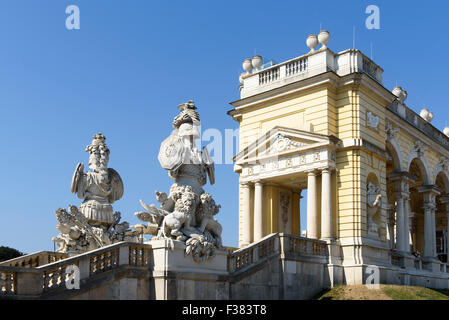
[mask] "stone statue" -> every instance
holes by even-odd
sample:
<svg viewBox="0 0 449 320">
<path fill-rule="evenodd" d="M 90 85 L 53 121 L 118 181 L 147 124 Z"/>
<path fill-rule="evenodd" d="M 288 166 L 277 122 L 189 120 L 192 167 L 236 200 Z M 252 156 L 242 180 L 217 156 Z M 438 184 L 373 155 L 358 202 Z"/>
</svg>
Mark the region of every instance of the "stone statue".
<svg viewBox="0 0 449 320">
<path fill-rule="evenodd" d="M 380 188 L 370 181 L 367 186 L 367 214 L 368 230 L 368 234 L 375 238 L 379 238 L 378 224 L 373 220 L 374 216 L 378 213 L 382 206 L 382 200 L 381 195 Z"/>
<path fill-rule="evenodd" d="M 52 240 L 58 244 L 58 252 L 67 252 L 73 254 L 81 253 L 120 241 L 137 241 L 137 232 L 130 230 L 127 222 L 119 223 L 121 219 L 120 211 L 113 213 L 112 203 L 118 200 L 123 196 L 124 188 L 120 175 L 113 169 L 107 167 L 110 152 L 105 142 L 106 138 L 100 133 L 93 137 L 92 144 L 86 147 L 86 152 L 89 152 L 89 168 L 92 170 L 85 173 L 83 164 L 79 162 L 72 177 L 71 192 L 76 193 L 79 198 L 84 200 L 80 207 L 70 206 L 68 212 L 61 208 L 55 211 L 58 221 L 57 228 L 61 233 Z"/>
<path fill-rule="evenodd" d="M 156 191 L 156 198 L 160 205 L 160 209 L 153 205 L 148 206 L 141 200 L 142 205 L 147 211 L 134 214 L 142 221 L 149 222 L 148 226 L 138 226 L 144 233 L 152 235 L 156 238 L 166 238 L 186 242 L 186 254 L 192 254 L 195 261 L 200 262 L 212 258 L 215 253 L 215 249 L 223 247 L 221 237 L 222 227 L 213 217 L 219 212 L 220 206 L 216 204 L 212 196 L 204 191 L 203 187 L 207 182 L 207 177 L 212 185 L 215 181 L 214 164 L 205 146 L 201 151 L 196 148 L 194 141 L 200 137 L 198 127 L 200 123 L 200 117 L 192 100 L 178 106 L 180 114 L 176 116 L 173 122 L 174 130 L 170 136 L 162 142 L 158 158 L 162 167 L 168 171 L 169 177 L 175 181 L 170 189 L 169 195 L 163 192 Z"/>
</svg>

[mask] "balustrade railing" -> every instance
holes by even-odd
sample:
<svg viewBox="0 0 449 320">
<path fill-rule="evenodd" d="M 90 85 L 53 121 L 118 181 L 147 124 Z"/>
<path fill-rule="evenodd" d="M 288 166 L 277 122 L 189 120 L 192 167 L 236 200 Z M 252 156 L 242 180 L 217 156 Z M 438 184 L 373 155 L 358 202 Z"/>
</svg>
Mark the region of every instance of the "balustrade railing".
<svg viewBox="0 0 449 320">
<path fill-rule="evenodd" d="M 286 77 L 292 76 L 306 71 L 307 69 L 308 58 L 301 58 L 297 60 L 296 60 L 286 63 L 285 68 L 286 66 Z"/>
<path fill-rule="evenodd" d="M 95 274 L 109 270 L 115 268 L 119 266 L 119 248 L 115 248 L 110 250 L 94 255 L 90 257 L 90 275 Z"/>
<path fill-rule="evenodd" d="M 432 139 L 433 140 L 441 145 L 449 151 L 449 138 L 436 128 L 430 123 L 426 121 L 419 115 L 408 107 L 404 105 L 400 104 L 396 101 L 386 108 L 400 117 Z"/>
<path fill-rule="evenodd" d="M 279 67 L 275 67 L 259 73 L 259 85 L 261 85 L 269 83 L 279 79 L 280 74 L 280 70 Z"/>
<path fill-rule="evenodd" d="M 16 273 L 13 271 L 4 270 L 0 270 L 0 296 L 3 295 L 11 295 L 15 294 L 16 280 Z"/>
<path fill-rule="evenodd" d="M 327 245 L 325 241 L 318 240 L 301 237 L 297 236 L 289 235 L 281 235 L 281 238 L 286 238 L 284 250 L 284 253 L 296 256 L 308 255 L 319 256 L 327 256 Z"/>
<path fill-rule="evenodd" d="M 251 265 L 264 258 L 276 253 L 275 246 L 275 241 L 278 241 L 280 235 L 274 234 L 267 237 L 261 241 L 250 245 L 248 247 L 235 251 L 228 256 L 228 266 L 230 271 L 233 272 L 243 269 Z"/>
<path fill-rule="evenodd" d="M 319 50 L 269 67 L 261 70 L 254 70 L 253 73 L 249 73 L 241 76 L 240 80 L 242 84 L 240 88 L 242 93 L 242 97 L 247 97 L 264 91 L 269 90 L 301 80 L 312 77 L 332 71 L 340 76 L 344 76 L 353 73 L 364 73 L 377 82 L 382 83 L 382 79 L 383 69 L 370 59 L 358 50 L 353 50 L 349 49 L 339 53 L 334 53 L 329 50 Z"/>
<path fill-rule="evenodd" d="M 129 265 L 134 266 L 141 267 L 145 267 L 149 265 L 150 253 L 150 249 L 146 246 L 144 247 L 140 245 L 136 245 L 132 244 L 129 248 Z"/>
<path fill-rule="evenodd" d="M 244 269 L 246 269 L 252 265 L 255 265 L 261 262 L 265 258 L 283 253 L 284 253 L 297 258 L 304 256 L 327 257 L 327 243 L 324 241 L 317 240 L 285 234 L 273 234 L 263 239 L 259 242 L 252 244 L 247 247 L 234 252 L 228 256 L 229 269 L 231 273 Z"/>
<path fill-rule="evenodd" d="M 14 266 L 0 266 L 0 296 L 17 295 L 37 295 L 51 291 L 65 286 L 72 272 L 66 268 L 72 266 L 77 266 L 80 270 L 81 280 L 110 270 L 118 267 L 121 265 L 127 265 L 135 267 L 149 267 L 151 246 L 143 244 L 130 243 L 122 242 L 105 247 L 82 254 L 36 267 L 28 261 L 35 260 L 36 256 L 12 263 Z M 50 260 L 63 259 L 63 254 L 57 254 L 51 257 L 49 256 L 45 257 Z M 15 266 L 17 262 L 20 266 Z"/>
<path fill-rule="evenodd" d="M 79 261 L 74 261 L 71 259 L 68 261 L 63 261 L 55 263 L 45 267 L 45 269 L 42 269 L 42 284 L 43 282 L 42 288 L 44 292 L 51 290 L 56 289 L 60 287 L 65 286 L 66 281 L 70 275 L 66 273 L 67 267 L 74 265 L 79 267 Z"/>
<path fill-rule="evenodd" d="M 26 255 L 13 259 L 5 261 L 0 263 L 0 266 L 5 266 L 27 268 L 35 268 L 47 264 L 62 260 L 68 257 L 68 255 L 64 253 L 53 252 L 47 251 L 42 251 L 27 255 Z"/>
<path fill-rule="evenodd" d="M 258 72 L 259 81 L 259 85 L 264 85 L 279 80 L 283 78 L 287 78 L 293 76 L 306 72 L 308 67 L 308 57 L 301 57 L 294 60 L 288 61 L 283 63 L 263 70 Z"/>
<path fill-rule="evenodd" d="M 362 64 L 363 71 L 375 79 L 377 78 L 377 74 L 378 68 L 375 64 L 366 58 L 364 56 Z"/>
</svg>

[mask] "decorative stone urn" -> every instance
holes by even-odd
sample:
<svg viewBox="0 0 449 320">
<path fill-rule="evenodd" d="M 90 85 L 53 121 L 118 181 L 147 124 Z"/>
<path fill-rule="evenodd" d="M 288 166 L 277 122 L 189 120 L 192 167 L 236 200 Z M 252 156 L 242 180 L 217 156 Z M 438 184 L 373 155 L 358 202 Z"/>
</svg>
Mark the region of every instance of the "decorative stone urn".
<svg viewBox="0 0 449 320">
<path fill-rule="evenodd" d="M 251 72 L 252 68 L 253 68 L 251 59 L 245 59 L 242 64 L 242 66 L 244 70 L 247 73 L 245 74 L 249 74 Z"/>
<path fill-rule="evenodd" d="M 328 44 L 330 40 L 330 33 L 328 31 L 324 30 L 322 30 L 318 35 L 318 40 L 321 45 L 322 45 L 322 49 L 326 49 Z"/>
<path fill-rule="evenodd" d="M 262 65 L 263 64 L 263 60 L 262 56 L 258 55 L 254 55 L 251 60 L 252 65 L 254 69 L 258 70 Z"/>
<path fill-rule="evenodd" d="M 403 104 L 407 98 L 408 94 L 407 95 L 407 91 L 403 90 L 402 88 L 397 86 L 392 91 L 393 94 L 398 97 L 398 101 L 399 100 L 401 104 Z"/>
<path fill-rule="evenodd" d="M 422 109 L 420 113 L 420 115 L 425 121 L 430 122 L 433 120 L 434 114 L 427 109 Z"/>
<path fill-rule="evenodd" d="M 317 35 L 311 34 L 313 35 L 309 35 L 306 41 L 307 46 L 312 50 L 309 52 L 314 52 L 316 47 L 317 47 L 318 43 L 318 39 Z"/>
<path fill-rule="evenodd" d="M 443 131 L 444 134 L 448 137 L 449 137 L 449 127 L 445 127 Z"/>
</svg>

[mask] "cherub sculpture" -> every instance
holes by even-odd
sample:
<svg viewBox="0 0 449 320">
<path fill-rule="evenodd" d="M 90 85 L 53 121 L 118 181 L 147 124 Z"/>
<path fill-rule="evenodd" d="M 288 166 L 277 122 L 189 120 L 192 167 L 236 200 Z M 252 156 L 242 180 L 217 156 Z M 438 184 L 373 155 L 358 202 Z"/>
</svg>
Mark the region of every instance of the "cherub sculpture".
<svg viewBox="0 0 449 320">
<path fill-rule="evenodd" d="M 211 184 L 215 183 L 214 164 L 207 149 L 198 150 L 194 141 L 200 137 L 198 127 L 200 123 L 200 117 L 192 100 L 178 106 L 180 114 L 175 117 L 173 123 L 174 132 L 162 142 L 158 158 L 162 167 L 168 171 L 169 177 L 175 181 L 170 189 L 169 195 L 163 192 L 156 191 L 156 198 L 160 205 L 160 209 L 153 205 L 147 205 L 141 200 L 142 205 L 147 211 L 134 214 L 141 220 L 150 223 L 145 228 L 138 226 L 145 232 L 158 238 L 167 238 L 180 241 L 185 241 L 187 246 L 186 253 L 193 255 L 195 261 L 200 262 L 213 257 L 216 248 L 221 248 L 222 244 L 221 235 L 222 229 L 220 224 L 212 217 L 218 213 L 220 206 L 216 205 L 210 194 L 206 193 L 203 189 L 208 177 Z"/>
<path fill-rule="evenodd" d="M 123 196 L 124 188 L 120 175 L 113 169 L 107 167 L 110 152 L 105 142 L 106 138 L 100 133 L 93 137 L 92 144 L 86 147 L 86 152 L 89 152 L 89 168 L 92 170 L 85 173 L 83 164 L 79 162 L 72 177 L 71 192 L 76 193 L 79 198 L 84 200 L 80 207 L 70 206 L 68 212 L 64 209 L 55 210 L 58 222 L 57 228 L 61 233 L 52 240 L 57 243 L 59 247 L 57 251 L 73 254 L 81 253 L 120 241 L 137 241 L 137 232 L 130 230 L 127 222 L 120 223 L 122 213 L 118 212 L 113 213 L 112 203 L 118 200 Z"/>
</svg>

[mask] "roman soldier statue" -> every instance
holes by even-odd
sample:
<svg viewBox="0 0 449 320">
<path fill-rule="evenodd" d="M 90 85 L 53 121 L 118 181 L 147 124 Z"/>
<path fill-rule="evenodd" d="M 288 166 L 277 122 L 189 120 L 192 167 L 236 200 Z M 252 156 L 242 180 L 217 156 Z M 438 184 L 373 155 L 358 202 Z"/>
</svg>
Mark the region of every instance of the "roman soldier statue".
<svg viewBox="0 0 449 320">
<path fill-rule="evenodd" d="M 92 170 L 84 173 L 84 165 L 79 162 L 72 177 L 71 192 L 76 193 L 79 198 L 84 200 L 79 209 L 88 220 L 89 224 L 109 226 L 114 223 L 113 210 L 111 204 L 118 200 L 123 196 L 124 188 L 122 180 L 119 174 L 113 169 L 107 167 L 109 159 L 110 152 L 105 142 L 106 138 L 100 133 L 93 136 L 92 144 L 86 147 L 86 152 L 89 152 L 89 168 Z"/>
<path fill-rule="evenodd" d="M 123 197 L 124 187 L 120 175 L 113 169 L 107 167 L 110 152 L 105 142 L 106 138 L 100 133 L 94 136 L 91 144 L 85 148 L 89 154 L 89 164 L 90 171 L 84 173 L 84 165 L 79 163 L 74 172 L 71 184 L 71 192 L 76 193 L 79 198 L 84 200 L 79 207 L 69 206 L 68 211 L 61 208 L 55 211 L 58 222 L 57 228 L 61 233 L 52 239 L 59 247 L 57 251 L 75 255 L 92 250 L 121 241 L 128 241 L 137 242 L 138 233 L 129 229 L 129 222 L 119 223 L 121 219 L 121 212 L 114 212 L 111 204 Z"/>
<path fill-rule="evenodd" d="M 203 186 L 207 184 L 207 176 L 211 184 L 215 183 L 214 170 L 214 164 L 206 147 L 199 151 L 194 143 L 200 136 L 198 128 L 200 124 L 200 117 L 192 100 L 178 106 L 180 112 L 173 120 L 173 132 L 167 139 L 162 142 L 158 158 L 162 167 L 168 171 L 169 177 L 175 181 L 171 186 L 169 194 L 156 191 L 156 198 L 160 205 L 160 209 L 153 205 L 148 206 L 141 200 L 141 204 L 148 212 L 139 212 L 135 214 L 141 221 L 150 222 L 147 226 L 139 225 L 140 230 L 147 234 L 153 235 L 155 239 L 165 238 L 186 242 L 186 254 L 191 254 L 196 262 L 201 262 L 212 258 L 215 254 L 215 250 L 222 247 L 221 235 L 223 227 L 212 217 L 219 212 L 220 206 L 216 204 L 212 196 L 203 190 Z"/>
</svg>

